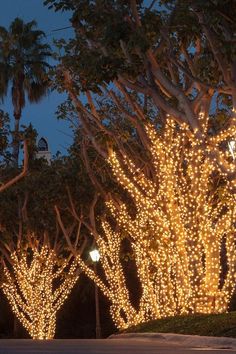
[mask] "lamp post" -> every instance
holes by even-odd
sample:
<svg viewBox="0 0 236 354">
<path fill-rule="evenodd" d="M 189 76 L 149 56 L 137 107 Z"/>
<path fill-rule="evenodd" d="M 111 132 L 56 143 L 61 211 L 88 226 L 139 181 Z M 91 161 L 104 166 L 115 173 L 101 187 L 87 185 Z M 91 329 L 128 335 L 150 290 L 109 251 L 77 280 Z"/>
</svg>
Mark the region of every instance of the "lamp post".
<svg viewBox="0 0 236 354">
<path fill-rule="evenodd" d="M 96 339 L 102 338 L 101 337 L 101 332 L 100 315 L 99 301 L 98 294 L 98 287 L 95 281 L 95 302 L 96 320 Z M 95 249 L 90 252 L 90 256 L 94 264 L 94 271 L 96 275 L 97 273 L 97 262 L 99 261 L 100 257 L 99 251 L 96 249 Z"/>
</svg>

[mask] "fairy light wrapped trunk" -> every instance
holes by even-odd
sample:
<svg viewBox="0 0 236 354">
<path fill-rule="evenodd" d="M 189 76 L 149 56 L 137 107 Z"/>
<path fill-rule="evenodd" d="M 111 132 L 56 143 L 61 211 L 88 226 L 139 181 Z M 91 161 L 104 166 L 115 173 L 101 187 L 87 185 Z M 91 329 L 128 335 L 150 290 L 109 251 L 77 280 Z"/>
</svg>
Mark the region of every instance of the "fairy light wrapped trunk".
<svg viewBox="0 0 236 354">
<path fill-rule="evenodd" d="M 142 322 L 143 318 L 130 301 L 129 290 L 127 286 L 125 274 L 121 262 L 121 251 L 123 238 L 121 234 L 113 230 L 107 221 L 102 222 L 103 235 L 97 235 L 96 240 L 96 244 L 99 250 L 100 258 L 99 265 L 103 270 L 105 275 L 105 279 L 100 277 L 94 271 L 82 258 L 81 256 L 76 256 L 76 261 L 87 276 L 95 282 L 102 292 L 109 300 L 111 305 L 110 308 L 110 313 L 115 324 L 119 328 L 126 328 L 132 325 Z"/>
<path fill-rule="evenodd" d="M 119 232 L 119 230 L 113 230 L 108 221 L 104 219 L 100 224 L 104 233 L 100 234 L 97 228 L 95 218 L 95 209 L 98 199 L 97 192 L 90 207 L 89 218 L 88 222 L 84 217 L 82 223 L 89 231 L 96 244 L 99 249 L 99 261 L 96 267 L 96 270 L 102 268 L 105 276 L 101 276 L 100 272 L 95 271 L 90 259 L 90 257 L 86 257 L 88 252 L 77 252 L 76 245 L 71 244 L 68 231 L 64 224 L 60 210 L 56 208 L 57 219 L 65 238 L 78 266 L 91 280 L 95 282 L 105 296 L 110 302 L 110 312 L 114 322 L 118 328 L 126 328 L 134 324 L 140 323 L 143 319 L 137 310 L 130 301 L 129 292 L 126 282 L 126 277 L 121 262 L 121 254 L 123 237 Z M 78 215 L 71 195 L 69 192 L 69 196 L 71 207 L 70 209 L 76 220 L 78 220 Z"/>
<path fill-rule="evenodd" d="M 221 313 L 227 311 L 235 286 L 236 263 L 235 232 L 235 197 L 230 183 L 210 155 L 217 148 L 221 158 L 227 160 L 230 168 L 234 168 L 233 162 L 227 150 L 220 146 L 236 132 L 232 127 L 214 136 L 206 134 L 204 142 L 197 140 L 195 135 L 185 125 L 179 126 L 170 117 L 163 128 L 158 130 L 151 124 L 146 124 L 146 132 L 151 144 L 151 154 L 150 158 L 155 170 L 156 178 L 149 179 L 137 165 L 128 157 L 110 149 L 108 161 L 112 169 L 114 177 L 132 198 L 136 212 L 131 216 L 128 203 L 115 203 L 112 198 L 106 204 L 117 225 L 117 232 L 114 231 L 108 221 L 102 223 L 103 232 L 99 234 L 90 228 L 101 256 L 101 265 L 105 273 L 107 286 L 101 281 L 81 258 L 77 258 L 78 263 L 89 277 L 94 280 L 111 302 L 111 315 L 118 328 L 125 328 L 147 320 L 188 313 Z M 129 237 L 142 290 L 140 295 L 139 306 L 135 309 L 130 300 L 130 295 L 121 261 L 121 243 L 124 236 Z M 222 251 L 227 261 L 226 272 L 222 268 Z"/>
<path fill-rule="evenodd" d="M 110 209 L 121 228 L 125 230 L 133 241 L 133 248 L 139 274 L 143 288 L 143 292 L 149 293 L 152 288 L 155 294 L 153 301 L 159 309 L 159 316 L 153 312 L 150 317 L 160 317 L 181 313 L 219 313 L 227 311 L 231 297 L 235 287 L 235 262 L 236 250 L 234 242 L 236 209 L 235 208 L 235 197 L 230 184 L 211 157 L 212 147 L 217 148 L 221 157 L 228 160 L 233 171 L 234 166 L 227 151 L 220 150 L 220 145 L 230 136 L 234 133 L 235 128 L 230 128 L 217 136 L 207 136 L 204 142 L 196 140 L 195 135 L 190 133 L 184 125 L 180 127 L 169 118 L 162 133 L 158 132 L 150 123 L 146 127 L 146 131 L 151 143 L 151 157 L 156 173 L 156 181 L 149 180 L 137 166 L 127 157 L 121 158 L 114 151 L 110 153 L 109 162 L 117 180 L 133 198 L 137 211 L 134 218 L 130 217 L 125 204 L 119 211 L 110 203 Z M 226 249 L 227 271 L 223 279 L 222 270 L 222 251 L 224 243 Z M 216 179 L 221 182 L 221 187 L 216 188 Z M 150 286 L 149 278 L 154 279 Z M 152 272 L 156 273 L 154 277 Z"/>
<path fill-rule="evenodd" d="M 75 262 L 69 257 L 63 256 L 59 257 L 57 250 L 47 242 L 43 244 L 36 240 L 34 234 L 34 242 L 26 245 L 21 245 L 15 251 L 10 253 L 9 257 L 4 262 L 4 279 L 1 287 L 8 300 L 15 315 L 22 324 L 33 339 L 53 339 L 55 334 L 56 326 L 56 316 L 59 310 L 64 303 L 78 279 L 77 267 Z"/>
</svg>

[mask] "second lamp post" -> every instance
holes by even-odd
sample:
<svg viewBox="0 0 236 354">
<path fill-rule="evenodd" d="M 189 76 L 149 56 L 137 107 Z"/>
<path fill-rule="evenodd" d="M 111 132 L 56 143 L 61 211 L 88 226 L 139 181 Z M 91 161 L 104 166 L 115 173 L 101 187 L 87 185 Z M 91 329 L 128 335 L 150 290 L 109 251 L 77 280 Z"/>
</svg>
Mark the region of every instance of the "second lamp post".
<svg viewBox="0 0 236 354">
<path fill-rule="evenodd" d="M 101 332 L 100 315 L 99 301 L 98 294 L 98 287 L 95 281 L 95 302 L 96 320 L 96 337 L 97 339 L 101 338 Z M 97 273 L 97 262 L 99 261 L 100 257 L 99 251 L 96 249 L 94 249 L 94 250 L 90 252 L 90 256 L 94 264 L 94 271 L 96 275 Z"/>
</svg>

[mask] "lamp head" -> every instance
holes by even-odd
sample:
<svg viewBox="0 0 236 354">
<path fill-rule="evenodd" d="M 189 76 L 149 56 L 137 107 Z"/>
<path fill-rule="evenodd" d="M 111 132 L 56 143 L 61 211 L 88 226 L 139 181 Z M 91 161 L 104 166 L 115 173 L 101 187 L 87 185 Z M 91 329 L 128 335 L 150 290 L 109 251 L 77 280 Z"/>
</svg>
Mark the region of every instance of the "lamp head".
<svg viewBox="0 0 236 354">
<path fill-rule="evenodd" d="M 234 140 L 232 140 L 228 142 L 228 144 L 229 150 L 234 160 L 236 156 L 236 141 Z"/>
<path fill-rule="evenodd" d="M 96 249 L 93 250 L 89 252 L 91 258 L 93 262 L 98 262 L 100 258 L 100 254 L 98 250 Z"/>
</svg>

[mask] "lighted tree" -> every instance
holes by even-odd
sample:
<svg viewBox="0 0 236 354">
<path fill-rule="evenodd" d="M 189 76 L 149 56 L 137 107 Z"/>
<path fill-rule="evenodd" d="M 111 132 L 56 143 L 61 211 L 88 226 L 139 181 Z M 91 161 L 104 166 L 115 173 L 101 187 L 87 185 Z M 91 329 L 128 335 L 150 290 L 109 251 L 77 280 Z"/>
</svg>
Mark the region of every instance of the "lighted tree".
<svg viewBox="0 0 236 354">
<path fill-rule="evenodd" d="M 145 127 L 151 146 L 151 158 L 156 174 L 156 180 L 147 178 L 140 168 L 125 156 L 110 150 L 108 160 L 117 181 L 131 195 L 136 214 L 131 216 L 129 203 L 117 202 L 111 198 L 106 204 L 117 223 L 116 230 L 106 220 L 102 221 L 102 231 L 97 231 L 94 218 L 88 223 L 84 221 L 94 238 L 101 255 L 101 264 L 107 280 L 103 282 L 84 261 L 81 257 L 77 257 L 77 261 L 88 276 L 94 280 L 111 302 L 111 314 L 118 327 L 123 328 L 146 320 L 179 314 L 194 313 L 219 313 L 227 311 L 235 286 L 236 263 L 235 230 L 235 197 L 231 192 L 230 184 L 215 163 L 206 157 L 205 149 L 211 149 L 212 144 L 222 145 L 233 132 L 235 128 L 230 128 L 214 136 L 208 138 L 204 147 L 195 144 L 195 140 L 184 126 L 180 129 L 170 117 L 165 126 L 157 131 L 151 123 Z M 130 296 L 121 262 L 121 244 L 124 237 L 130 240 L 142 289 L 138 308 L 134 308 L 130 300 Z M 229 152 L 224 148 L 220 153 L 222 158 L 226 159 L 233 168 L 233 162 Z M 215 187 L 216 179 L 221 186 Z"/>
<path fill-rule="evenodd" d="M 43 239 L 38 238 L 33 234 L 28 235 L 27 242 L 22 241 L 18 242 L 14 250 L 12 245 L 6 244 L 2 248 L 2 252 L 5 259 L 4 264 L 4 278 L 1 287 L 9 302 L 14 313 L 33 339 L 52 339 L 55 334 L 57 313 L 70 293 L 79 276 L 76 263 L 72 260 L 70 255 L 66 256 L 62 243 L 56 240 L 51 246 L 47 233 L 45 233 Z"/>
<path fill-rule="evenodd" d="M 212 2 L 175 0 L 153 1 L 150 5 L 143 1 L 108 1 L 108 7 L 98 0 L 90 2 L 67 0 L 45 0 L 46 4 L 51 4 L 57 9 L 71 9 L 73 13 L 72 23 L 75 29 L 76 38 L 65 47 L 65 55 L 58 69 L 59 84 L 66 89 L 74 106 L 87 139 L 100 155 L 109 162 L 116 180 L 126 190 L 133 201 L 133 209 L 130 214 L 130 203 L 114 203 L 116 196 L 111 190 L 111 200 L 108 206 L 117 223 L 120 237 L 127 234 L 132 246 L 143 291 L 140 300 L 140 319 L 155 318 L 177 313 L 200 312 L 226 312 L 234 288 L 235 260 L 234 236 L 235 232 L 235 213 L 234 204 L 236 180 L 235 164 L 228 152 L 228 142 L 235 138 L 236 80 L 235 43 L 234 39 L 235 27 L 233 1 L 227 0 L 227 6 L 223 6 L 221 1 Z M 102 234 L 107 247 L 114 231 L 111 224 L 113 232 Z M 101 179 L 94 184 L 105 198 L 107 192 L 102 189 Z M 104 266 L 108 280 L 113 261 Z M 87 168 L 94 182 L 93 168 Z M 92 274 L 81 260 L 81 263 L 88 274 Z M 126 124 L 124 134 L 121 127 L 124 120 Z M 224 256 L 228 267 L 222 267 Z"/>
</svg>

